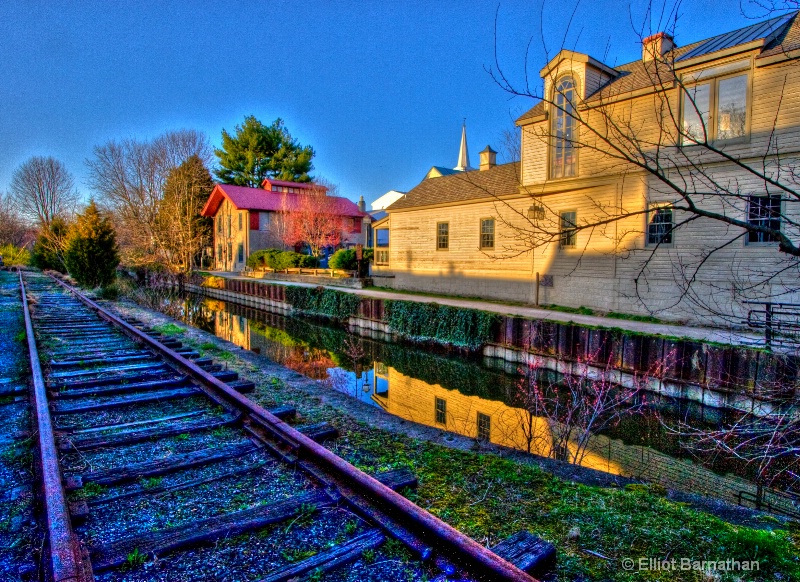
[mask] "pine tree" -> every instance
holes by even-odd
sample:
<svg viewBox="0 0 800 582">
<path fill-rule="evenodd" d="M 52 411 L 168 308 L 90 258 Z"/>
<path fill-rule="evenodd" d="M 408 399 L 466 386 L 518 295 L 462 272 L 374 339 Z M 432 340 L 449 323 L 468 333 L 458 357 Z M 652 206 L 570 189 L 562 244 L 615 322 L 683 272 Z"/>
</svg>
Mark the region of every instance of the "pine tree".
<svg viewBox="0 0 800 582">
<path fill-rule="evenodd" d="M 280 118 L 267 127 L 253 116 L 248 116 L 241 126 L 236 126 L 233 136 L 223 129 L 222 136 L 222 148 L 214 151 L 218 158 L 220 169 L 216 171 L 217 178 L 224 183 L 258 188 L 266 177 L 295 182 L 311 182 L 309 174 L 313 167 L 311 162 L 315 151 L 309 146 L 302 146 L 291 135 Z"/>
<path fill-rule="evenodd" d="M 116 267 L 119 263 L 118 251 L 115 232 L 108 219 L 101 214 L 94 201 L 91 201 L 83 214 L 79 214 L 69 234 L 64 259 L 69 274 L 83 287 L 91 288 L 108 285 L 114 280 Z"/>
</svg>

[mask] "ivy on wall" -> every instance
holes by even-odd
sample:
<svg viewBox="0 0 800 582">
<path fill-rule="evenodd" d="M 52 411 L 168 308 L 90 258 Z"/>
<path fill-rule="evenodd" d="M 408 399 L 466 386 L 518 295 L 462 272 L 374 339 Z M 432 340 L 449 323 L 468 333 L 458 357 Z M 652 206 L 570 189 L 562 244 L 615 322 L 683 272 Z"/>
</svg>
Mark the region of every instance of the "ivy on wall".
<svg viewBox="0 0 800 582">
<path fill-rule="evenodd" d="M 385 300 L 385 320 L 393 331 L 408 339 L 415 341 L 433 341 L 444 344 L 474 350 L 491 341 L 493 336 L 493 326 L 498 317 L 494 314 L 477 310 L 466 309 L 432 303 L 422 303 L 407 301 Z"/>
<path fill-rule="evenodd" d="M 357 295 L 319 287 L 312 288 L 310 287 L 286 286 L 286 302 L 290 304 L 296 312 L 309 315 L 323 316 L 341 320 L 345 320 L 357 313 L 360 299 Z"/>
</svg>

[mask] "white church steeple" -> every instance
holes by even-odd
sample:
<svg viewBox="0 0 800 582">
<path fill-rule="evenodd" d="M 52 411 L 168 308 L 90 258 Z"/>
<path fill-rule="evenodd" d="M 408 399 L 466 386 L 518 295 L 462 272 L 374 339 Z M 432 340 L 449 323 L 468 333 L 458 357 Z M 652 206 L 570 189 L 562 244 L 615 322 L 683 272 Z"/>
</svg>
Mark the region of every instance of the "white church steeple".
<svg viewBox="0 0 800 582">
<path fill-rule="evenodd" d="M 466 134 L 466 125 L 465 119 L 462 128 L 461 146 L 460 146 L 457 165 L 453 170 L 460 171 L 469 171 L 473 170 L 469 163 L 469 159 Z"/>
</svg>

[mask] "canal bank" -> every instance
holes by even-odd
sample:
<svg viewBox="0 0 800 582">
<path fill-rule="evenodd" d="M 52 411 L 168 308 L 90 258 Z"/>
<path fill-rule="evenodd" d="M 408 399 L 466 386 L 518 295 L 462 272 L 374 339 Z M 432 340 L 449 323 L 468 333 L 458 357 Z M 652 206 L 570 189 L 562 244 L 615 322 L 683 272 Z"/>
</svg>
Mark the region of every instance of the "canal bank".
<svg viewBox="0 0 800 582">
<path fill-rule="evenodd" d="M 480 350 L 485 356 L 503 360 L 514 366 L 541 367 L 561 373 L 608 377 L 617 384 L 630 387 L 646 376 L 648 389 L 658 394 L 715 408 L 745 412 L 761 416 L 775 413 L 786 400 L 794 397 L 799 368 L 797 355 L 772 352 L 739 344 L 722 344 L 707 338 L 721 338 L 718 331 L 615 320 L 621 327 L 602 327 L 599 323 L 609 324 L 609 319 L 551 312 L 550 319 L 531 319 L 527 308 L 480 304 L 492 312 L 466 306 L 476 303 L 391 294 L 393 298 L 377 297 L 367 289 L 358 291 L 260 281 L 242 277 L 206 277 L 200 284 L 188 284 L 185 289 L 210 297 L 286 315 L 301 315 L 323 317 L 346 321 L 351 331 L 370 338 L 440 344 L 461 349 Z"/>
<path fill-rule="evenodd" d="M 487 545 L 508 531 L 524 528 L 557 544 L 559 554 L 558 579 L 634 580 L 619 568 L 620 560 L 630 554 L 660 556 L 667 546 L 686 556 L 712 556 L 722 547 L 736 548 L 733 553 L 769 555 L 780 572 L 794 575 L 790 561 L 795 549 L 792 535 L 781 531 L 781 522 L 769 516 L 706 499 L 670 491 L 666 499 L 658 488 L 625 489 L 627 481 L 596 471 L 512 451 L 393 416 L 271 361 L 269 357 L 241 348 L 211 334 L 126 303 L 119 310 L 155 325 L 254 379 L 258 385 L 252 397 L 262 405 L 294 404 L 309 423 L 327 420 L 339 428 L 343 436 L 334 446 L 336 452 L 366 470 L 408 467 L 421 479 L 415 501 Z M 637 573 L 635 580 L 658 580 L 657 574 Z M 693 509 L 686 502 L 723 518 Z"/>
</svg>

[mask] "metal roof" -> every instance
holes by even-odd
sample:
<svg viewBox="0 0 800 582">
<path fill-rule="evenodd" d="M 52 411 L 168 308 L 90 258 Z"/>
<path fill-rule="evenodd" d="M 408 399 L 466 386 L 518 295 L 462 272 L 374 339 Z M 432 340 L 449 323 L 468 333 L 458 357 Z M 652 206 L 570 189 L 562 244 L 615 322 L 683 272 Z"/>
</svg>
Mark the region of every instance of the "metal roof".
<svg viewBox="0 0 800 582">
<path fill-rule="evenodd" d="M 784 27 L 796 13 L 795 12 L 777 17 L 708 39 L 681 56 L 678 61 L 686 60 L 760 39 L 766 39 L 771 40 L 781 33 Z"/>
</svg>

